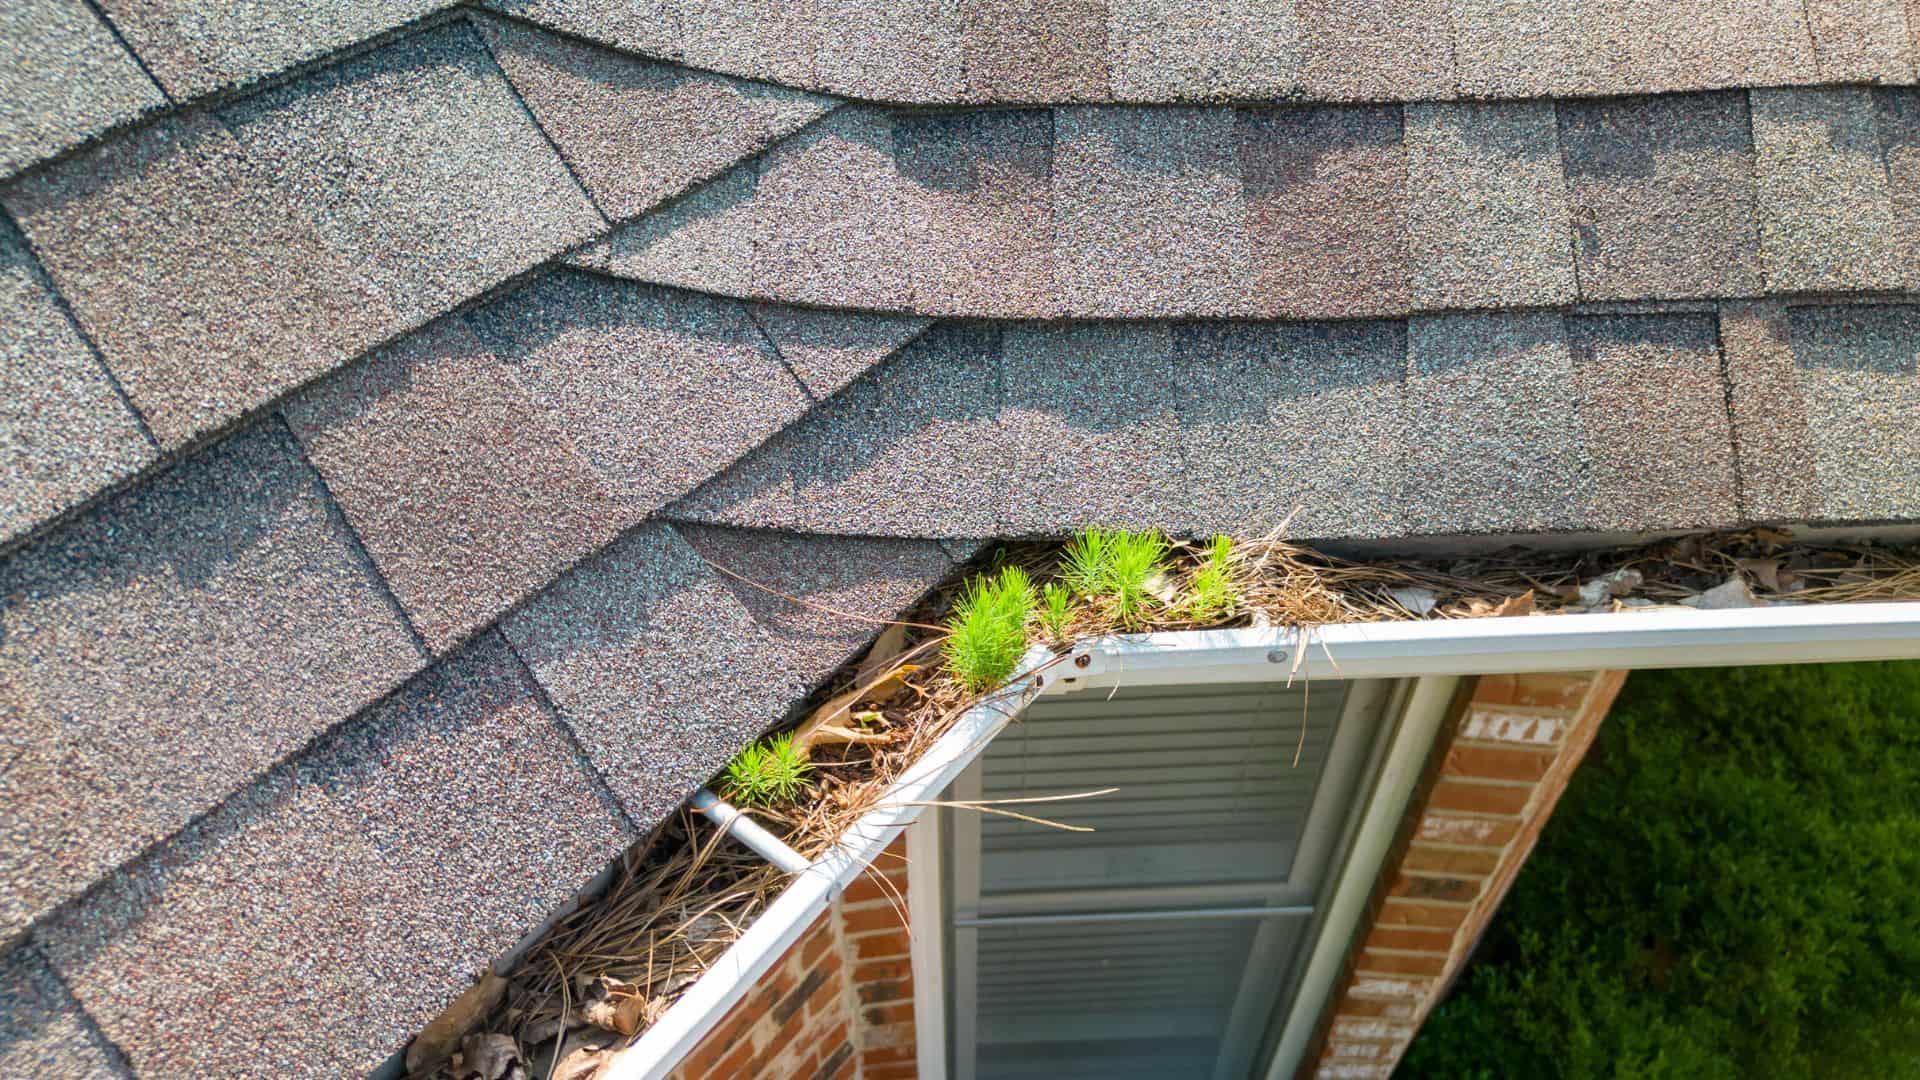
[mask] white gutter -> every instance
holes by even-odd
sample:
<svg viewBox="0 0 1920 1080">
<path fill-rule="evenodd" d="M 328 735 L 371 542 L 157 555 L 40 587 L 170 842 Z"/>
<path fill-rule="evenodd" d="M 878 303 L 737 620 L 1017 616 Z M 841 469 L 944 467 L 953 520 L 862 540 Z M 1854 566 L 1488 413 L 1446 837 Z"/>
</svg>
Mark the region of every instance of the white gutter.
<svg viewBox="0 0 1920 1080">
<path fill-rule="evenodd" d="M 802 873 L 811 867 L 810 861 L 735 807 L 721 799 L 710 789 L 703 787 L 694 793 L 688 805 L 714 822 L 722 831 L 730 834 L 750 849 L 784 872 L 791 874 Z"/>
</svg>

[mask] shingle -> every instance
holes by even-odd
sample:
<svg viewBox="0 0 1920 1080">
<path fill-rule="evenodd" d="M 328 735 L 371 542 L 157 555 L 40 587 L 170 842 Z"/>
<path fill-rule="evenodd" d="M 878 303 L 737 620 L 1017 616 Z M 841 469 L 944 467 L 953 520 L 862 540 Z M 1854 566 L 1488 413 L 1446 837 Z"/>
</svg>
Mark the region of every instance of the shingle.
<svg viewBox="0 0 1920 1080">
<path fill-rule="evenodd" d="M 120 1076 L 108 1047 L 90 1027 L 69 994 L 46 963 L 39 949 L 23 943 L 0 959 L 0 1073 L 21 1080 L 103 1080 Z"/>
<path fill-rule="evenodd" d="M 1416 317 L 1408 324 L 1407 437 L 1412 461 L 1444 463 L 1443 467 L 1409 469 L 1404 500 L 1409 531 L 1430 534 L 1545 530 L 1578 528 L 1588 499 L 1589 473 L 1576 411 L 1575 376 L 1560 315 L 1543 312 Z"/>
<path fill-rule="evenodd" d="M 940 545 L 929 540 L 815 536 L 784 532 L 687 526 L 678 530 L 705 561 L 747 580 L 719 575 L 742 605 L 786 652 L 809 687 L 833 671 L 929 589 L 942 582 L 954 565 Z"/>
<path fill-rule="evenodd" d="M 762 292 L 755 257 L 760 245 L 764 207 L 758 197 L 760 161 L 751 159 L 667 206 L 614 230 L 608 237 L 609 252 L 605 267 L 609 273 L 641 280 L 739 296 L 753 296 Z"/>
<path fill-rule="evenodd" d="M 815 60 L 821 37 L 816 0 L 732 0 L 726 3 L 671 1 L 674 11 L 658 19 L 676 24 L 680 56 L 688 65 L 803 87 L 819 86 Z M 626 41 L 591 31 L 588 35 L 626 46 Z M 594 0 L 569 0 L 603 9 L 614 7 Z M 663 0 L 642 0 L 642 7 L 652 7 Z M 643 46 L 640 51 L 662 55 Z M 596 11 L 594 20 L 605 18 Z"/>
<path fill-rule="evenodd" d="M 440 651 L 483 626 L 582 557 L 603 546 L 637 518 L 606 494 L 574 446 L 458 319 L 438 322 L 294 401 L 286 409 L 289 422 L 381 572 L 430 647 Z"/>
<path fill-rule="evenodd" d="M 1344 107 L 1244 110 L 1238 117 L 1238 154 L 1243 176 L 1251 246 L 1253 309 L 1262 314 L 1338 318 L 1404 313 L 1408 306 L 1406 165 L 1399 108 Z"/>
<path fill-rule="evenodd" d="M 1003 379 L 1007 400 L 1001 415 L 1002 439 L 1011 450 L 1003 531 L 1012 534 L 1061 532 L 1091 524 L 1184 531 L 1192 514 L 1190 485 L 1186 481 L 1176 416 L 1169 329 L 1164 325 L 1133 323 L 1070 323 L 1008 326 L 1002 335 Z"/>
<path fill-rule="evenodd" d="M 618 3 L 608 3 L 603 0 L 479 0 L 481 7 L 626 50 L 673 61 L 682 58 L 682 0 L 622 0 Z M 704 4 L 687 13 L 723 11 L 742 6 L 734 4 Z M 714 65 L 691 61 L 706 68 Z"/>
<path fill-rule="evenodd" d="M 1052 172 L 1052 116 L 1046 111 L 999 110 L 936 114 L 903 114 L 896 119 L 894 133 L 898 171 L 916 190 L 908 201 L 925 215 L 909 258 L 913 265 L 913 306 L 926 314 L 1041 317 L 1056 313 L 1060 304 L 1055 283 Z"/>
<path fill-rule="evenodd" d="M 1728 382 L 1728 403 L 1739 467 L 1740 517 L 1746 521 L 1796 521 L 1813 517 L 1815 501 L 1812 449 L 1808 441 L 1807 418 L 1794 365 L 1791 328 L 1784 306 L 1771 302 L 1724 304 L 1720 312 L 1719 331 Z"/>
<path fill-rule="evenodd" d="M 55 918 L 40 934 L 53 964 L 141 1075 L 337 1077 L 374 1070 L 530 926 L 560 906 L 630 840 L 498 636 L 490 635 L 255 784 Z"/>
<path fill-rule="evenodd" d="M 1000 430 L 1000 331 L 990 324 L 940 324 L 811 412 L 791 430 L 796 492 L 803 530 L 823 533 L 924 536 L 996 534 L 1006 515 L 1009 452 Z"/>
<path fill-rule="evenodd" d="M 1588 63 L 1597 92 L 1633 94 L 1679 90 L 1768 86 L 1815 81 L 1818 72 L 1802 0 L 1698 0 L 1682 4 L 1648 0 L 1590 0 L 1582 14 Z"/>
<path fill-rule="evenodd" d="M 1108 36 L 1108 4 L 1103 0 L 961 0 L 959 8 L 968 98 L 975 100 L 1035 103 L 1105 100 L 1109 95 Z"/>
<path fill-rule="evenodd" d="M 1292 0 L 1227 0 L 1221 3 L 1198 4 L 1183 0 L 1112 0 L 1108 22 L 1109 56 L 1114 100 L 1154 102 L 1276 97 L 1298 92 L 1300 29 L 1294 15 Z"/>
<path fill-rule="evenodd" d="M 1462 95 L 1472 97 L 1520 98 L 1568 96 L 1593 93 L 1600 82 L 1594 69 L 1597 58 L 1588 54 L 1586 32 L 1591 18 L 1600 12 L 1587 0 L 1448 0 Z"/>
<path fill-rule="evenodd" d="M 661 514 L 670 519 L 761 528 L 797 528 L 801 516 L 794 484 L 794 451 L 797 440 L 793 428 L 783 429 L 689 494 L 666 507 Z"/>
<path fill-rule="evenodd" d="M 1559 103 L 1559 134 L 1574 213 L 1579 285 L 1582 299 L 1626 299 L 1753 295 L 1761 289 L 1759 239 L 1754 219 L 1754 155 L 1746 100 L 1743 94 L 1695 94 Z"/>
<path fill-rule="evenodd" d="M 1760 226 L 1768 286 L 1775 292 L 1891 288 L 1904 276 L 1898 262 L 1888 178 L 1876 130 L 1872 96 L 1866 88 L 1755 90 L 1751 95 L 1757 162 Z"/>
<path fill-rule="evenodd" d="M 57 298 L 10 224 L 0 217 L 0 542 L 8 541 L 153 461 L 156 450 L 92 351 L 60 307 Z"/>
<path fill-rule="evenodd" d="M 605 212 L 616 220 L 629 218 L 744 159 L 824 114 L 834 103 L 817 96 L 643 60 L 496 20 L 485 20 L 478 25 L 510 81 Z"/>
<path fill-rule="evenodd" d="M 182 100 L 245 83 L 379 35 L 449 5 L 447 0 L 271 0 L 208 5 L 190 0 L 100 0 L 101 7 L 171 96 Z"/>
<path fill-rule="evenodd" d="M 1416 307 L 1501 307 L 1566 303 L 1575 297 L 1568 207 L 1551 103 L 1531 102 L 1508 104 L 1413 105 L 1406 112 L 1413 301 Z"/>
<path fill-rule="evenodd" d="M 0 8 L 0 177 L 167 103 L 160 91 L 83 0 L 12 0 Z"/>
<path fill-rule="evenodd" d="M 1914 45 L 1908 30 L 1904 0 L 1808 0 L 1806 11 L 1813 37 L 1820 80 L 1825 83 L 1870 82 L 1911 83 L 1915 78 Z"/>
<path fill-rule="evenodd" d="M 1789 310 L 1795 366 L 1814 471 L 1815 517 L 1842 520 L 1909 519 L 1920 513 L 1920 364 L 1920 306 L 1895 305 L 1805 308 Z"/>
<path fill-rule="evenodd" d="M 381 301 L 356 284 L 341 257 L 309 227 L 290 194 L 271 185 L 217 120 L 203 113 L 190 113 L 157 122 L 25 178 L 0 194 L 104 358 L 164 445 L 174 447 L 333 367 L 378 339 L 394 317 Z"/>
<path fill-rule="evenodd" d="M 828 91 L 870 101 L 927 103 L 957 100 L 965 85 L 960 6 L 955 0 L 890 0 L 884 4 L 863 0 L 810 0 L 818 32 L 814 64 L 819 87 Z"/>
<path fill-rule="evenodd" d="M 222 113 L 251 154 L 299 203 L 326 237 L 350 256 L 363 281 L 400 314 L 403 326 L 417 325 L 599 232 L 605 225 L 516 97 L 471 28 L 464 23 L 422 33 L 229 107 Z"/>
<path fill-rule="evenodd" d="M 721 768 L 740 747 L 784 716 L 802 682 L 785 650 L 766 633 L 678 533 L 664 525 L 650 523 L 573 572 L 506 621 L 503 628 L 641 829 L 648 829 Z"/>
<path fill-rule="evenodd" d="M 479 336 L 586 457 L 606 489 L 628 508 L 633 520 L 691 490 L 805 411 L 808 401 L 738 302 L 565 271 L 545 277 L 468 315 Z"/>
<path fill-rule="evenodd" d="M 1300 28 L 1302 85 L 1310 98 L 1347 101 L 1392 101 L 1446 98 L 1456 91 L 1454 47 L 1446 0 L 1377 0 L 1362 5 L 1346 0 L 1294 0 Z"/>
<path fill-rule="evenodd" d="M 748 310 L 790 368 L 815 398 L 822 400 L 888 357 L 931 325 L 926 318 L 804 308 L 769 304 L 751 304 Z"/>
<path fill-rule="evenodd" d="M 1701 314 L 1579 317 L 1567 319 L 1567 334 L 1574 362 L 1578 422 L 1588 454 L 1590 508 L 1583 526 L 1603 530 L 1726 527 L 1738 521 L 1732 439 L 1714 317 Z"/>
<path fill-rule="evenodd" d="M 27 547 L 0 567 L 0 713 L 17 756 L 0 781 L 0 939 L 218 800 L 241 783 L 382 693 L 420 665 L 420 654 L 341 524 L 330 517 L 319 482 L 277 421 L 239 435 Z"/>
<path fill-rule="evenodd" d="M 1173 344 L 1179 416 L 1191 491 L 1196 532 L 1254 536 L 1268 534 L 1293 515 L 1288 534 L 1299 537 L 1392 536 L 1407 532 L 1403 491 L 1407 475 L 1406 331 L 1400 322 L 1353 322 L 1334 324 L 1201 323 L 1175 326 Z"/>
<path fill-rule="evenodd" d="M 1896 261 L 1905 271 L 1904 288 L 1920 290 L 1920 90 L 1879 88 L 1874 91 L 1877 125 L 1890 185 Z"/>
<path fill-rule="evenodd" d="M 1242 308 L 1250 256 L 1242 205 L 1242 187 L 1235 155 L 1235 113 L 1228 109 L 1076 107 L 1057 110 L 1054 181 L 1058 278 L 1067 308 L 1074 313 L 1092 316 L 1223 314 Z"/>
</svg>

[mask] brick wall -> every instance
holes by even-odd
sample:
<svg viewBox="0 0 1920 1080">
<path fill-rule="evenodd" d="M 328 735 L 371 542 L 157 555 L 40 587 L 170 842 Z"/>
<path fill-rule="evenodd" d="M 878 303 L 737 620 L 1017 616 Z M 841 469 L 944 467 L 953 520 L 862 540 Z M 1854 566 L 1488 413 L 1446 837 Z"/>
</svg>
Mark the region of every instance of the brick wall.
<svg viewBox="0 0 1920 1080">
<path fill-rule="evenodd" d="M 910 942 L 906 921 L 906 874 L 903 842 L 896 841 L 796 942 L 671 1074 L 673 1080 L 904 1080 L 916 1076 Z"/>
<path fill-rule="evenodd" d="M 1463 685 L 1369 905 L 1316 1046 L 1299 1073 L 1303 1080 L 1373 1080 L 1390 1076 L 1419 1025 L 1463 965 L 1532 848 L 1624 681 L 1625 671 L 1482 677 Z"/>
</svg>

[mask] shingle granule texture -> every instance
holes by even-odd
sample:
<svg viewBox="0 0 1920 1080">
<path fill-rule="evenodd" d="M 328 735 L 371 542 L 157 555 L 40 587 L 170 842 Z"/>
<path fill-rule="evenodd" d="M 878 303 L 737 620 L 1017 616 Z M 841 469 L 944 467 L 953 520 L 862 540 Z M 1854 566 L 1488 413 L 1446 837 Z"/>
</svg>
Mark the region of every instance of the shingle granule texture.
<svg viewBox="0 0 1920 1080">
<path fill-rule="evenodd" d="M 1201 101 L 1221 98 L 1278 97 L 1298 89 L 1299 29 L 1290 4 L 1247 0 L 1199 5 L 1183 0 L 1112 0 L 1109 17 L 1110 59 L 1114 97 L 1124 101 Z"/>
<path fill-rule="evenodd" d="M 1241 180 L 1235 154 L 1235 116 L 1231 110 L 1191 108 L 1140 110 L 1109 107 L 1077 107 L 1057 110 L 1053 176 L 1059 282 L 1070 311 L 1091 316 L 1152 316 L 1229 313 L 1243 309 L 1251 259 L 1242 204 Z"/>
<path fill-rule="evenodd" d="M 351 540 L 329 514 L 318 480 L 277 420 L 248 431 L 55 532 L 0 564 L 0 712 L 14 757 L 0 787 L 0 939 L 63 900 L 406 677 L 423 661 Z"/>
<path fill-rule="evenodd" d="M 865 646 L 885 625 L 950 573 L 954 564 L 939 544 L 928 540 L 813 536 L 773 531 L 684 526 L 678 530 L 707 562 L 748 580 L 719 575 L 738 600 L 787 653 L 807 688 L 832 672 L 855 651 Z"/>
<path fill-rule="evenodd" d="M 532 120 L 470 27 L 458 24 L 409 37 L 369 54 L 242 101 L 222 113 L 247 149 L 315 222 L 319 231 L 348 256 L 360 280 L 399 314 L 397 329 L 417 325 L 603 230 L 604 223 Z"/>
<path fill-rule="evenodd" d="M 1900 286 L 1909 290 L 1920 290 L 1920 90 L 1908 88 L 1877 88 L 1874 92 L 1877 125 L 1890 185 L 1895 232 L 1894 241 L 1897 264 L 1905 270 Z"/>
<path fill-rule="evenodd" d="M 0 542 L 10 540 L 154 460 L 155 449 L 87 343 L 81 337 L 11 226 L 0 218 Z"/>
<path fill-rule="evenodd" d="M 1567 327 L 1578 393 L 1577 420 L 1589 458 L 1589 507 L 1583 526 L 1607 530 L 1726 527 L 1737 522 L 1735 462 L 1715 320 L 1710 314 L 1569 317 Z"/>
<path fill-rule="evenodd" d="M 670 519 L 769 528 L 795 528 L 800 519 L 794 476 L 794 449 L 799 440 L 793 428 L 782 430 L 692 492 L 665 508 L 661 513 Z"/>
<path fill-rule="evenodd" d="M 1805 409 L 1795 368 L 1791 328 L 1784 304 L 1776 302 L 1722 304 L 1719 313 L 1719 335 L 1725 363 L 1732 430 L 1739 465 L 1740 517 L 1748 521 L 1788 521 L 1813 517 L 1816 500 L 1813 462 Z"/>
<path fill-rule="evenodd" d="M 1049 103 L 1102 100 L 1109 96 L 1108 3 L 1104 0 L 961 0 L 960 9 L 964 69 L 967 77 L 965 96 L 972 100 Z"/>
<path fill-rule="evenodd" d="M 817 77 L 824 90 L 861 99 L 906 102 L 939 102 L 959 99 L 965 84 L 962 64 L 960 4 L 952 0 L 894 0 L 879 4 L 864 0 L 809 0 L 818 32 L 814 56 Z"/>
<path fill-rule="evenodd" d="M 670 60 L 684 59 L 681 47 L 682 27 L 681 0 L 628 0 L 619 4 L 609 4 L 599 0 L 479 0 L 479 6 L 630 51 Z M 715 4 L 702 6 L 715 11 L 725 11 L 748 4 Z"/>
<path fill-rule="evenodd" d="M 1879 141 L 1873 99 L 1866 87 L 1817 90 L 1757 90 L 1750 94 L 1756 146 L 1760 225 L 1768 285 L 1776 292 L 1894 288 L 1908 272 L 1899 265 L 1888 176 Z"/>
<path fill-rule="evenodd" d="M 1583 15 L 1591 5 L 1585 0 L 1448 0 L 1447 6 L 1454 35 L 1455 51 L 1460 73 L 1459 94 L 1474 97 L 1516 98 L 1566 96 L 1593 93 L 1600 82 L 1596 56 L 1589 55 Z"/>
<path fill-rule="evenodd" d="M 1812 31 L 1821 82 L 1833 83 L 1883 82 L 1912 83 L 1916 77 L 1907 24 L 1911 14 L 1902 11 L 1902 0 L 1809 0 L 1805 8 Z"/>
<path fill-rule="evenodd" d="M 785 362 L 816 399 L 825 399 L 873 366 L 881 362 L 932 324 L 927 318 L 835 311 L 770 304 L 751 304 L 748 309 Z"/>
<path fill-rule="evenodd" d="M 1237 118 L 1237 151 L 1243 175 L 1251 249 L 1253 308 L 1261 312 L 1303 317 L 1348 317 L 1405 314 L 1408 304 L 1406 170 L 1401 113 L 1398 108 L 1298 107 L 1242 111 Z"/>
<path fill-rule="evenodd" d="M 1818 77 L 1814 49 L 1808 31 L 1805 8 L 1799 0 L 1704 0 L 1683 4 L 1648 3 L 1644 0 L 1602 0 L 1583 13 L 1585 48 L 1596 93 L 1639 93 L 1726 87 L 1764 86 L 1813 80 Z"/>
<path fill-rule="evenodd" d="M 363 1074 L 379 1066 L 526 930 L 562 903 L 631 840 L 498 636 L 490 634 L 261 780 L 54 918 L 39 934 L 52 963 L 140 1074 L 158 1076 L 256 1076 L 268 1052 L 273 1075 L 316 1078 Z"/>
<path fill-rule="evenodd" d="M 106 1080 L 120 1076 L 109 1050 L 90 1028 L 62 984 L 47 965 L 39 949 L 22 943 L 0 958 L 0 1073 L 21 1080 Z"/>
<path fill-rule="evenodd" d="M 250 0 L 244 3 L 203 4 L 190 0 L 99 0 L 104 10 L 172 96 L 182 100 L 245 83 L 372 37 L 448 5 L 451 0 Z"/>
<path fill-rule="evenodd" d="M 165 97 L 83 0 L 12 0 L 0 8 L 0 178 L 67 148 L 95 134 L 165 104 Z"/>
<path fill-rule="evenodd" d="M 1335 324 L 1275 325 L 1212 323 L 1177 325 L 1173 331 L 1172 354 L 1193 527 L 1197 534 L 1265 535 L 1294 514 L 1289 535 L 1323 537 L 1402 534 L 1407 531 L 1402 494 L 1407 477 L 1406 332 L 1400 322 L 1355 322 Z"/>
<path fill-rule="evenodd" d="M 1789 313 L 1795 365 L 1815 476 L 1816 517 L 1841 520 L 1903 519 L 1920 515 L 1920 390 L 1920 306 L 1861 307 L 1792 308 Z"/>
<path fill-rule="evenodd" d="M 291 403 L 286 411 L 290 424 L 380 570 L 429 646 L 439 651 L 486 624 L 636 521 L 606 492 L 567 436 L 458 319 L 440 321 Z"/>
<path fill-rule="evenodd" d="M 1728 93 L 1560 103 L 1559 133 L 1572 203 L 1581 297 L 1600 300 L 1755 295 L 1762 287 L 1758 232 L 1754 220 L 1754 156 L 1745 95 Z"/>
<path fill-rule="evenodd" d="M 632 520 L 690 491 L 805 411 L 810 402 L 738 301 L 631 283 L 579 272 L 561 270 L 468 315 L 470 323 L 511 374 L 581 451 L 606 489 L 631 511 Z"/>
<path fill-rule="evenodd" d="M 821 87 L 825 84 L 816 73 L 816 56 L 822 35 L 816 0 L 741 0 L 729 3 L 687 2 L 683 0 L 640 0 L 635 14 L 651 16 L 659 29 L 626 29 L 634 20 L 621 19 L 622 39 L 615 42 L 658 55 L 664 54 L 627 40 L 662 34 L 670 27 L 679 59 L 689 65 L 796 86 Z M 559 7 L 591 7 L 593 21 L 619 16 L 624 10 L 593 0 L 534 0 L 536 8 L 544 12 Z"/>
<path fill-rule="evenodd" d="M 1412 460 L 1440 463 L 1437 467 L 1409 471 L 1405 500 L 1410 531 L 1429 534 L 1549 530 L 1579 527 L 1588 496 L 1589 470 L 1577 418 L 1575 375 L 1560 314 L 1548 312 L 1417 317 L 1409 321 L 1407 399 L 1409 453 Z"/>
<path fill-rule="evenodd" d="M 203 112 L 170 117 L 30 175 L 0 194 L 78 318 L 164 446 L 176 446 L 341 363 L 377 340 L 394 316 L 382 301 L 359 286 L 335 250 L 311 227 L 287 192 L 271 183 L 218 121 Z"/>
<path fill-rule="evenodd" d="M 1569 303 L 1575 295 L 1568 205 L 1550 103 L 1414 105 L 1405 110 L 1413 300 L 1416 307 L 1503 307 Z"/>
<path fill-rule="evenodd" d="M 1456 92 L 1454 46 L 1446 0 L 1380 0 L 1364 5 L 1345 0 L 1294 0 L 1293 5 L 1300 28 L 1301 82 L 1308 97 L 1338 101 L 1384 101 L 1444 98 Z"/>
<path fill-rule="evenodd" d="M 612 274 L 658 283 L 738 296 L 754 296 L 763 291 L 756 266 L 761 205 L 757 198 L 760 161 L 750 160 L 667 206 L 613 231 L 608 238 L 608 252 L 603 269 Z"/>
<path fill-rule="evenodd" d="M 1007 399 L 1000 416 L 1001 442 L 1011 449 L 1003 530 L 1016 535 L 1096 524 L 1142 528 L 1185 522 L 1190 516 L 1191 490 L 1184 475 L 1168 326 L 1145 323 L 1010 325 L 1002 333 L 1003 380 Z"/>
<path fill-rule="evenodd" d="M 823 533 L 920 536 L 997 534 L 1006 516 L 1012 455 L 1000 429 L 1000 329 L 990 324 L 943 324 L 931 330 L 811 412 L 791 429 L 796 498 L 804 530 Z"/>
<path fill-rule="evenodd" d="M 835 103 L 823 97 L 642 60 L 498 20 L 485 20 L 479 27 L 511 82 L 606 214 L 617 220 L 632 217 L 757 152 L 827 112 Z"/>
<path fill-rule="evenodd" d="M 655 823 L 715 774 L 741 746 L 783 717 L 803 682 L 786 648 L 767 634 L 687 542 L 669 526 L 649 523 L 566 576 L 503 623 L 506 636 L 543 685 L 635 821 Z"/>
</svg>

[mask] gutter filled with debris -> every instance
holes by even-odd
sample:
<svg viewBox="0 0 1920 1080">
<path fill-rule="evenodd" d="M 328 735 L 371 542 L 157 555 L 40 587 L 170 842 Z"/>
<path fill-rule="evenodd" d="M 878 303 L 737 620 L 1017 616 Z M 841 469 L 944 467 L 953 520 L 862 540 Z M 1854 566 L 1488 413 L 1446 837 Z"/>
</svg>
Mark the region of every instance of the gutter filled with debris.
<svg viewBox="0 0 1920 1080">
<path fill-rule="evenodd" d="M 505 977 L 489 977 L 418 1038 L 407 1054 L 409 1076 L 446 1080 L 513 1077 L 594 1080 L 661 1075 L 710 1028 L 851 877 L 857 875 L 1036 690 L 1031 675 L 1075 652 L 1064 680 L 1103 686 L 1144 665 L 1190 666 L 1203 651 L 1224 671 L 1234 648 L 1282 668 L 1277 677 L 1356 677 L 1392 667 L 1401 674 L 1485 670 L 1488 643 L 1502 641 L 1503 671 L 1831 660 L 1917 655 L 1920 608 L 1905 604 L 1823 613 L 1816 606 L 1920 600 L 1920 551 L 1873 544 L 1801 544 L 1782 531 L 1761 529 L 1589 553 L 1512 552 L 1442 560 L 1344 560 L 1277 539 L 1174 546 L 1157 534 L 1087 531 L 1068 544 L 1012 544 L 979 563 L 983 571 L 928 598 L 910 621 L 891 623 L 858 664 L 848 666 L 797 728 L 754 744 L 713 785 L 814 863 L 790 878 L 686 810 L 625 862 L 605 896 L 559 922 Z"/>
</svg>

